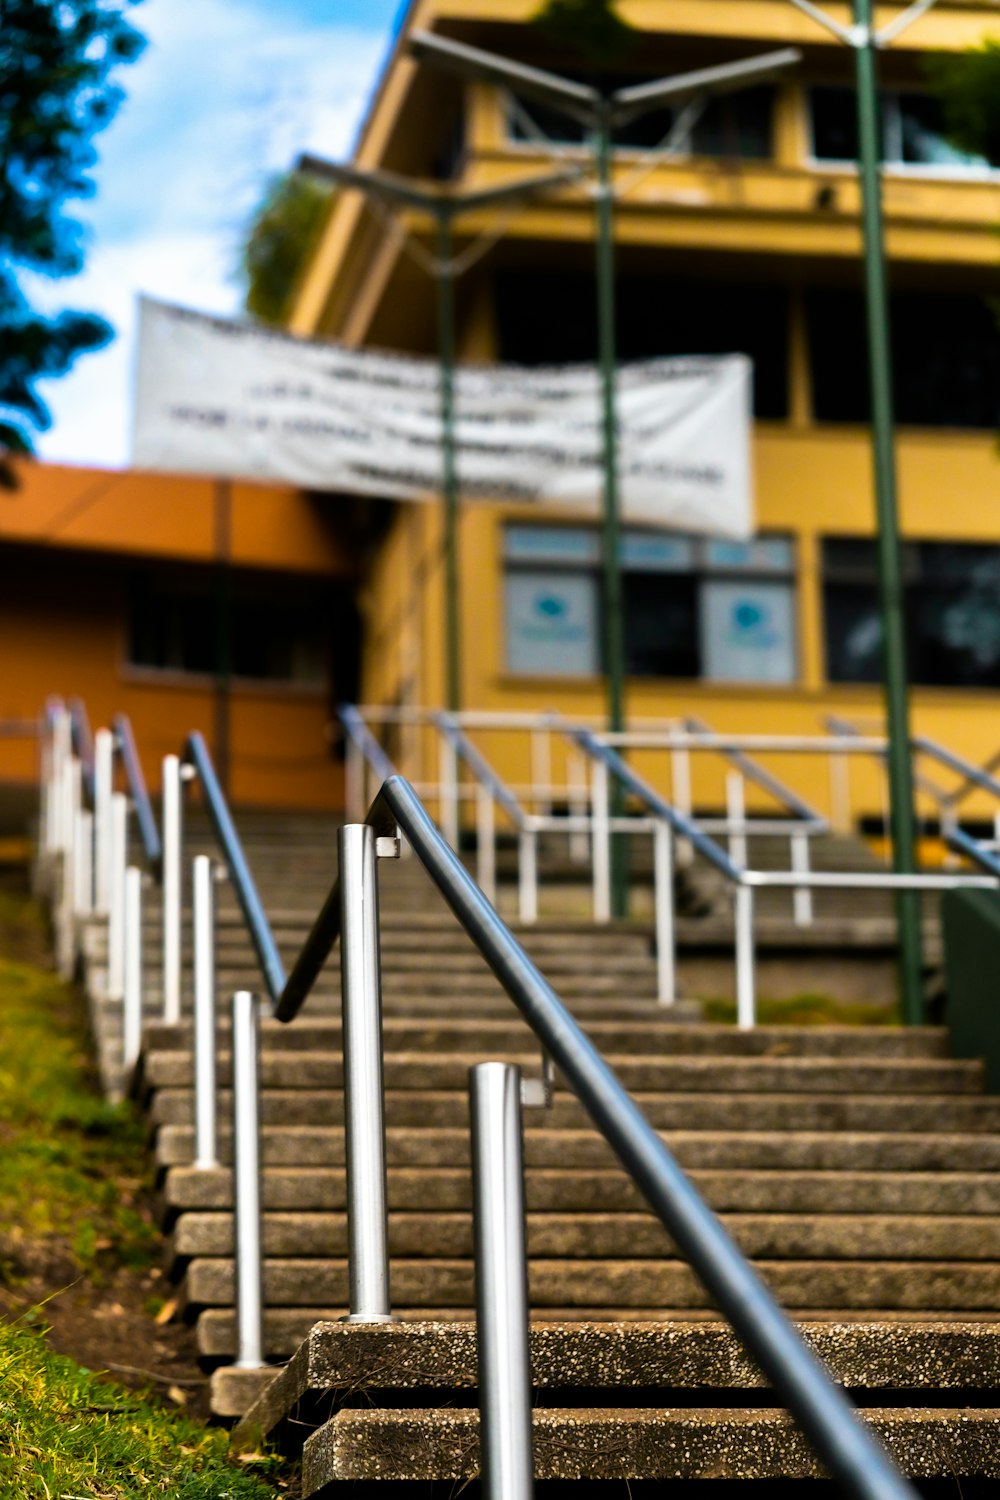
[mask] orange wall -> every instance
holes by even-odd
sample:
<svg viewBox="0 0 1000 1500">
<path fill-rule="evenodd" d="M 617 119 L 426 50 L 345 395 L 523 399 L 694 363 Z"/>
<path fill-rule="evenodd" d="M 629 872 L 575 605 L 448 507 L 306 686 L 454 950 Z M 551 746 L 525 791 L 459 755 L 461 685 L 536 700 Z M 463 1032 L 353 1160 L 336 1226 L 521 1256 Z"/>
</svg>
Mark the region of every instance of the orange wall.
<svg viewBox="0 0 1000 1500">
<path fill-rule="evenodd" d="M 126 557 L 210 562 L 214 558 L 213 483 L 32 465 L 23 467 L 23 487 L 0 502 L 0 722 L 35 718 L 50 694 L 82 697 L 94 728 L 106 725 L 117 711 L 130 715 L 151 789 L 159 789 L 161 756 L 179 751 L 186 732 L 199 728 L 214 745 L 215 689 L 210 677 L 152 671 L 130 666 L 126 659 Z M 230 700 L 230 796 L 235 804 L 335 809 L 343 804 L 343 772 L 329 745 L 330 694 L 324 687 L 235 681 Z M 232 557 L 238 565 L 316 576 L 346 577 L 353 569 L 353 558 L 334 530 L 337 499 L 317 503 L 293 491 L 233 485 Z M 0 781 L 26 783 L 37 776 L 37 749 L 32 739 L 0 737 Z"/>
</svg>

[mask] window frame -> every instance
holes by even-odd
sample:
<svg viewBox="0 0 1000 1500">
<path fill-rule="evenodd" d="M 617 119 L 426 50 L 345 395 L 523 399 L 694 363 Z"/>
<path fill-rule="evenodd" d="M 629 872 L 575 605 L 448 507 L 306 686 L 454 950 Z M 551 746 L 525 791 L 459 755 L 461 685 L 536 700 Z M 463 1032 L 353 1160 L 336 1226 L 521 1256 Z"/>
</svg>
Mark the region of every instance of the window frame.
<svg viewBox="0 0 1000 1500">
<path fill-rule="evenodd" d="M 879 163 L 883 175 L 922 179 L 964 182 L 994 182 L 1000 179 L 1000 165 L 993 166 L 989 163 L 957 163 L 943 164 L 908 162 L 893 157 Z M 815 126 L 812 98 L 814 89 L 851 88 L 840 81 L 812 80 L 805 83 L 806 123 L 806 148 L 804 164 L 814 172 L 833 174 L 857 174 L 857 161 L 849 157 L 842 158 L 820 157 L 816 154 Z M 917 88 L 879 89 L 879 100 L 884 137 L 896 136 L 902 150 L 902 120 L 899 102 L 903 95 L 921 93 Z"/>
</svg>

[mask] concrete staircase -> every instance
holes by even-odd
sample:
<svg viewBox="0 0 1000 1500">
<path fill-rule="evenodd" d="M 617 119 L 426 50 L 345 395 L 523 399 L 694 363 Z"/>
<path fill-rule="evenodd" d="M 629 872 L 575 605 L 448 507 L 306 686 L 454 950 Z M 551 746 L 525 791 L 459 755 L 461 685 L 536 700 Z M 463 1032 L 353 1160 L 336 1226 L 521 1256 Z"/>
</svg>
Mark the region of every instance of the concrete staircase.
<svg viewBox="0 0 1000 1500">
<path fill-rule="evenodd" d="M 944 1031 L 830 1027 L 735 1029 L 701 1024 L 696 1006 L 658 1007 L 648 930 L 620 925 L 600 929 L 572 920 L 540 922 L 520 936 L 715 1210 L 913 1475 L 1000 1478 L 1000 1444 L 992 1410 L 1000 1400 L 1000 1101 L 983 1095 L 980 1064 L 949 1059 Z M 381 863 L 392 1294 L 401 1322 L 384 1328 L 343 1327 L 347 1283 L 338 969 L 335 958 L 297 1022 L 262 1026 L 266 1351 L 283 1372 L 233 1370 L 234 1331 L 227 1020 L 220 1005 L 221 1167 L 193 1168 L 191 1026 L 157 1023 L 158 973 L 149 963 L 145 1047 L 133 1087 L 149 1120 L 176 1293 L 213 1375 L 213 1405 L 220 1417 L 242 1417 L 241 1442 L 265 1432 L 304 1447 L 304 1495 L 344 1483 L 440 1482 L 449 1492 L 477 1466 L 467 1087 L 471 1064 L 501 1057 L 539 1071 L 537 1044 L 413 860 Z M 551 1109 L 526 1111 L 527 1198 L 539 1478 L 603 1481 L 806 1478 L 818 1473 L 810 1455 L 713 1312 L 710 1301 L 571 1096 L 558 1089 Z M 291 960 L 328 888 L 335 863 L 332 825 L 237 820 L 280 945 Z M 219 995 L 256 982 L 244 929 L 223 887 L 219 925 Z M 148 914 L 147 953 L 156 958 L 157 915 Z"/>
</svg>

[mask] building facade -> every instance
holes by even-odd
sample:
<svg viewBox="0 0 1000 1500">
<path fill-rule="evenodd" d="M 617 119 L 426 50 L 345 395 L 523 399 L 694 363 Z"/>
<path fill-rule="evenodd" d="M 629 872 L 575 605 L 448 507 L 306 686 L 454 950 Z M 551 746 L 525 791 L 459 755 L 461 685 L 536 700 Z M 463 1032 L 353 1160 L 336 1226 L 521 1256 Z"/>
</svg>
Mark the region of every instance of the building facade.
<svg viewBox="0 0 1000 1500">
<path fill-rule="evenodd" d="M 622 129 L 614 153 L 619 358 L 740 351 L 753 357 L 756 538 L 745 546 L 626 527 L 623 545 L 628 714 L 636 719 L 695 712 L 719 729 L 813 731 L 828 713 L 867 719 L 881 714 L 872 485 L 851 53 L 785 0 L 621 0 L 620 13 L 636 30 L 628 61 L 602 77 L 549 45 L 533 21 L 538 0 L 413 0 L 359 139 L 357 163 L 473 188 L 489 186 L 588 158 L 580 127 L 500 88 L 439 73 L 409 58 L 406 36 L 417 27 L 611 88 L 795 44 L 803 62 L 779 81 L 706 102 L 679 151 L 665 159 L 655 148 L 676 121 L 666 110 Z M 968 47 L 999 29 L 987 5 L 935 7 L 880 56 L 886 238 L 890 277 L 900 507 L 915 728 L 983 758 L 997 748 L 1000 675 L 1000 339 L 989 300 L 1000 288 L 997 232 L 1000 172 L 949 145 L 927 85 L 927 60 L 937 51 Z M 475 501 L 462 507 L 460 537 L 463 702 L 478 709 L 555 709 L 599 718 L 604 706 L 597 523 L 531 507 Z M 460 355 L 466 360 L 534 363 L 595 358 L 594 196 L 583 183 L 509 211 L 473 214 L 458 221 Z M 426 265 L 435 227 L 416 210 L 388 219 L 346 190 L 337 199 L 297 291 L 290 326 L 300 334 L 431 354 L 435 350 L 434 287 Z M 443 694 L 441 507 L 399 505 L 372 565 L 364 598 L 363 697 L 382 703 L 441 703 Z M 830 9 L 846 25 L 847 6 Z"/>
</svg>

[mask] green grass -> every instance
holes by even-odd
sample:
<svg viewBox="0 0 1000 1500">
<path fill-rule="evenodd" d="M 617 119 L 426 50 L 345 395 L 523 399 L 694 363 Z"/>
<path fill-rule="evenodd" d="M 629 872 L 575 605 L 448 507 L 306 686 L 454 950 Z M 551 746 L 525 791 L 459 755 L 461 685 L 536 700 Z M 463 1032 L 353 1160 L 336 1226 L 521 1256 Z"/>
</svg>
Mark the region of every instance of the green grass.
<svg viewBox="0 0 1000 1500">
<path fill-rule="evenodd" d="M 253 1469 L 236 1467 L 227 1459 L 228 1435 L 220 1429 L 208 1429 L 100 1379 L 67 1358 L 50 1353 L 44 1341 L 44 1330 L 24 1321 L 0 1326 L 0 1495 L 36 1500 L 148 1500 L 155 1496 L 170 1496 L 172 1500 L 267 1500 L 276 1493 L 264 1477 L 278 1468 L 276 1460 L 255 1456 Z"/>
<path fill-rule="evenodd" d="M 838 1025 L 853 1026 L 901 1024 L 898 1006 L 842 1002 L 823 994 L 805 993 L 788 999 L 759 998 L 757 1002 L 757 1021 L 765 1025 Z M 716 998 L 703 1001 L 705 1021 L 727 1023 L 736 1021 L 736 1004 L 733 999 Z"/>
<path fill-rule="evenodd" d="M 0 1266 L 9 1278 L 16 1266 L 18 1243 L 56 1237 L 80 1270 L 95 1271 L 104 1257 L 116 1264 L 144 1264 L 159 1244 L 148 1212 L 135 1207 L 146 1167 L 141 1129 L 128 1106 L 108 1106 L 89 1088 L 86 1041 L 71 992 L 53 976 L 32 966 L 0 959 Z"/>
</svg>

